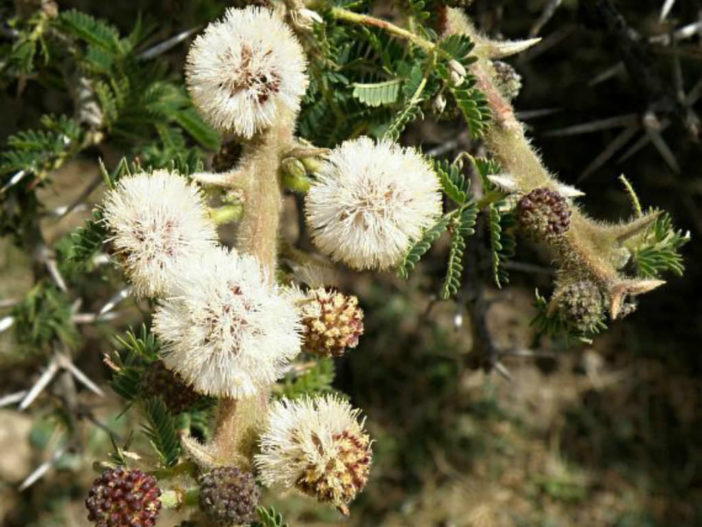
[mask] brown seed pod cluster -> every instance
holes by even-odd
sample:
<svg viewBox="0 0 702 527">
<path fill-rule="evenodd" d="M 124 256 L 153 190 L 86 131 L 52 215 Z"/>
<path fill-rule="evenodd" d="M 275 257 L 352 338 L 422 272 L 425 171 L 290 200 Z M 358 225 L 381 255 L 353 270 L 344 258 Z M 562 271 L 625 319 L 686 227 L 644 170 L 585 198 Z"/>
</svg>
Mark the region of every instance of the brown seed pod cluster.
<svg viewBox="0 0 702 527">
<path fill-rule="evenodd" d="M 190 408 L 197 402 L 199 397 L 192 387 L 185 383 L 179 375 L 167 369 L 163 362 L 159 360 L 154 362 L 148 366 L 141 380 L 141 393 L 145 398 L 156 397 L 161 397 L 168 408 L 174 413 L 180 413 Z"/>
<path fill-rule="evenodd" d="M 524 232 L 537 241 L 552 243 L 562 237 L 570 229 L 571 213 L 569 205 L 565 198 L 557 192 L 547 188 L 537 188 L 522 197 L 517 204 L 516 213 L 520 226 Z"/>
<path fill-rule="evenodd" d="M 199 480 L 200 486 L 200 496 L 199 501 L 201 510 L 205 512 L 209 518 L 223 526 L 246 524 L 253 522 L 256 518 L 256 513 L 260 492 L 251 473 L 242 471 L 232 466 L 216 468 L 200 476 Z"/>
<path fill-rule="evenodd" d="M 161 492 L 154 477 L 137 469 L 126 469 L 122 466 L 114 469 L 107 469 L 94 482 L 85 503 L 89 512 L 88 519 L 98 527 L 132 527 L 136 526 L 149 527 L 155 526 L 161 506 L 159 498 Z"/>
</svg>

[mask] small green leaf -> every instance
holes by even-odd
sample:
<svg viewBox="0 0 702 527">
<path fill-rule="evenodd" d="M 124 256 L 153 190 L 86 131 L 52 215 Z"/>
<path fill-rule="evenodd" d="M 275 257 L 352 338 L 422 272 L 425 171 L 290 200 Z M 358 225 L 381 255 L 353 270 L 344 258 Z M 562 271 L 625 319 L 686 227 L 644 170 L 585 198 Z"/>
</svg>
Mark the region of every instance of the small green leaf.
<svg viewBox="0 0 702 527">
<path fill-rule="evenodd" d="M 282 515 L 276 511 L 274 507 L 265 508 L 261 506 L 256 509 L 260 520 L 251 524 L 251 527 L 288 527 L 288 523 L 284 519 Z"/>
<path fill-rule="evenodd" d="M 397 272 L 398 276 L 407 280 L 410 272 L 421 258 L 429 249 L 434 241 L 447 229 L 453 215 L 451 212 L 438 220 L 436 224 L 425 231 L 422 236 L 409 250 L 398 267 Z"/>
<path fill-rule="evenodd" d="M 469 188 L 470 184 L 462 172 L 461 168 L 445 160 L 439 161 L 438 160 L 433 162 L 435 171 L 438 176 L 443 189 L 447 196 L 459 205 L 463 205 L 467 201 Z"/>
<path fill-rule="evenodd" d="M 167 407 L 162 399 L 159 397 L 146 400 L 140 406 L 143 414 L 147 421 L 143 429 L 165 466 L 171 467 L 177 464 L 181 449 L 180 441 L 178 433 L 176 418 L 169 412 Z"/>
<path fill-rule="evenodd" d="M 402 79 L 395 79 L 383 82 L 362 84 L 354 82 L 352 96 L 368 106 L 375 107 L 395 103 L 399 96 Z"/>
</svg>

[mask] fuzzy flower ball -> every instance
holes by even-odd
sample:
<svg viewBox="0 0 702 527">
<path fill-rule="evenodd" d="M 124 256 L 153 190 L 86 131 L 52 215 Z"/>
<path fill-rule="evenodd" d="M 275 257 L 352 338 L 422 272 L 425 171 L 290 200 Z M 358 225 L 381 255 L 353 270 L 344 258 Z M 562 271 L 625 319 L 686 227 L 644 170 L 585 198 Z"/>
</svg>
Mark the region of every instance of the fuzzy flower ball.
<svg viewBox="0 0 702 527">
<path fill-rule="evenodd" d="M 306 61 L 302 47 L 287 25 L 269 9 L 251 6 L 243 9 L 229 8 L 221 20 L 211 23 L 194 42 L 188 54 L 186 65 L 186 78 L 189 91 L 196 107 L 212 126 L 224 132 L 233 132 L 247 138 L 271 125 L 276 119 L 280 106 L 296 112 L 307 85 L 307 78 L 305 73 Z"/>
<path fill-rule="evenodd" d="M 414 149 L 401 147 L 389 141 L 375 142 L 368 137 L 347 141 L 333 150 L 320 170 L 318 180 L 312 187 L 306 197 L 306 217 L 315 244 L 323 252 L 355 269 L 387 269 L 397 264 L 413 242 L 420 237 L 423 231 L 434 223 L 443 210 L 438 178 L 424 158 Z"/>
<path fill-rule="evenodd" d="M 141 173 L 121 179 L 115 188 L 107 194 L 102 209 L 105 223 L 113 235 L 110 242 L 138 296 L 156 297 L 167 293 L 175 279 L 174 272 L 188 258 L 213 247 L 217 236 L 214 225 L 208 217 L 199 188 L 180 175 L 163 170 L 158 170 L 151 173 Z"/>
<path fill-rule="evenodd" d="M 335 396 L 329 395 L 313 399 L 283 400 L 276 402 L 270 409 L 268 425 L 260 440 L 261 452 L 254 459 L 262 481 L 267 486 L 278 484 L 288 488 L 294 487 L 320 501 L 332 503 L 343 512 L 347 512 L 347 505 L 364 487 L 368 478 L 372 456 L 370 439 L 359 419 L 359 410 L 353 409 L 349 403 Z"/>
<path fill-rule="evenodd" d="M 300 351 L 300 325 L 296 309 L 292 301 L 268 284 L 256 258 L 221 249 L 212 249 L 183 271 L 182 281 L 176 294 L 162 301 L 154 314 L 153 329 L 163 344 L 163 361 L 168 368 L 177 373 L 199 393 L 220 397 L 242 398 L 251 396 L 283 375 L 283 370 Z"/>
</svg>

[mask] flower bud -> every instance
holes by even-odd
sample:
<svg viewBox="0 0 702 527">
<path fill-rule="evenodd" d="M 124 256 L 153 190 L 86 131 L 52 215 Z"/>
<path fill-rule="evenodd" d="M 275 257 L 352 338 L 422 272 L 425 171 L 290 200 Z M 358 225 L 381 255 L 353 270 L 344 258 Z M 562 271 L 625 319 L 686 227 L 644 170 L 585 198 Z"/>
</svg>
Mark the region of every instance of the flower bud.
<svg viewBox="0 0 702 527">
<path fill-rule="evenodd" d="M 432 104 L 432 110 L 439 116 L 444 110 L 446 106 L 446 100 L 443 94 L 439 94 L 433 99 Z"/>
<path fill-rule="evenodd" d="M 449 66 L 450 78 L 453 86 L 458 87 L 464 82 L 466 74 L 466 70 L 462 64 L 454 59 L 449 61 Z"/>
<path fill-rule="evenodd" d="M 137 525 L 148 527 L 153 527 L 156 523 L 161 505 L 159 498 L 161 493 L 154 477 L 137 469 L 129 470 L 122 467 L 105 470 L 101 476 L 95 480 L 85 503 L 89 512 L 88 519 L 98 527 L 131 527 Z"/>
<path fill-rule="evenodd" d="M 538 188 L 528 193 L 519 200 L 516 208 L 516 212 L 520 225 L 524 232 L 537 241 L 545 241 L 551 244 L 561 238 L 568 230 L 570 226 L 571 212 L 567 201 L 559 193 L 547 188 Z"/>
<path fill-rule="evenodd" d="M 552 302 L 553 306 L 560 316 L 575 329 L 583 333 L 593 333 L 604 319 L 605 306 L 604 297 L 599 287 L 593 282 L 589 280 L 581 280 L 567 285 L 556 291 Z"/>
<path fill-rule="evenodd" d="M 323 287 L 309 292 L 306 298 L 298 303 L 302 322 L 303 346 L 306 351 L 322 356 L 341 357 L 347 348 L 355 348 L 363 331 L 363 312 L 358 306 L 358 299 L 354 296 L 348 296 L 339 292 L 327 291 Z"/>
</svg>

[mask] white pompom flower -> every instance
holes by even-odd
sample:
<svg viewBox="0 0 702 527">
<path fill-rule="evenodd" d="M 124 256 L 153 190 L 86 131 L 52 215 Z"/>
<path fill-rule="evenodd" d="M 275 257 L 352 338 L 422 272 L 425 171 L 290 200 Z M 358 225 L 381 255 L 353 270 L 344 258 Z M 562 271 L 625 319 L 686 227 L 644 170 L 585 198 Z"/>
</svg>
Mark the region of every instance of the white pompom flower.
<svg viewBox="0 0 702 527">
<path fill-rule="evenodd" d="M 198 392 L 218 397 L 241 398 L 252 396 L 281 377 L 289 363 L 300 351 L 301 342 L 299 317 L 292 300 L 267 282 L 258 262 L 254 257 L 219 248 L 207 252 L 182 271 L 182 281 L 176 294 L 162 301 L 154 313 L 153 330 L 163 344 L 162 355 L 165 365 L 177 373 Z"/>
<path fill-rule="evenodd" d="M 331 152 L 319 172 L 317 180 L 306 196 L 306 217 L 314 244 L 324 253 L 356 269 L 387 269 L 397 264 L 413 242 L 419 238 L 425 229 L 434 223 L 443 210 L 438 178 L 422 155 L 412 148 L 405 148 L 388 141 L 375 142 L 367 136 L 345 142 Z"/>
<path fill-rule="evenodd" d="M 140 173 L 120 179 L 115 188 L 107 193 L 102 209 L 105 224 L 113 235 L 109 240 L 138 296 L 157 297 L 167 293 L 175 280 L 178 267 L 190 257 L 215 246 L 217 235 L 215 226 L 210 220 L 199 188 L 182 176 L 165 170 L 157 170 L 150 173 Z"/>
<path fill-rule="evenodd" d="M 292 401 L 284 399 L 273 404 L 269 412 L 267 427 L 260 439 L 261 452 L 255 458 L 255 463 L 264 484 L 268 486 L 279 485 L 288 488 L 295 488 L 323 502 L 330 502 L 346 513 L 346 506 L 364 487 L 368 478 L 372 458 L 371 441 L 364 429 L 364 422 L 359 420 L 359 410 L 353 409 L 348 402 L 333 395 L 311 398 L 307 397 Z"/>
<path fill-rule="evenodd" d="M 308 82 L 305 72 L 306 60 L 302 47 L 290 29 L 277 14 L 268 9 L 250 6 L 243 9 L 229 8 L 221 20 L 209 24 L 202 35 L 197 37 L 188 54 L 186 65 L 186 78 L 189 91 L 196 107 L 212 126 L 224 132 L 233 132 L 247 138 L 268 127 L 276 120 L 280 106 L 296 112 Z"/>
</svg>

